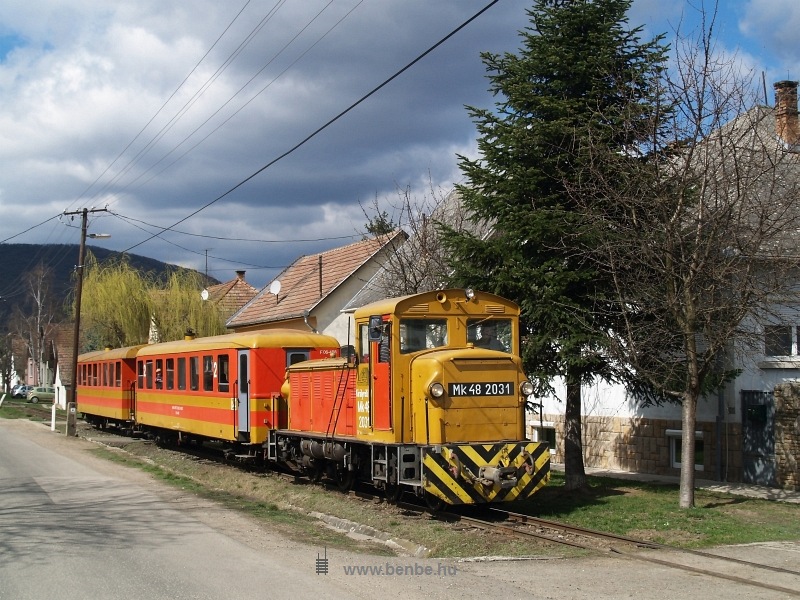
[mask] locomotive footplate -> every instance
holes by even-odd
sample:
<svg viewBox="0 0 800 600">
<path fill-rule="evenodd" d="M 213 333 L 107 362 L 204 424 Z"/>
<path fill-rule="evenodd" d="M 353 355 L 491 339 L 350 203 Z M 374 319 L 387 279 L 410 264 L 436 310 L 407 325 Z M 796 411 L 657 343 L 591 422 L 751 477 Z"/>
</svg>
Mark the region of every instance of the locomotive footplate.
<svg viewBox="0 0 800 600">
<path fill-rule="evenodd" d="M 423 468 L 423 487 L 425 491 L 449 504 L 475 504 L 513 501 L 531 496 L 548 482 L 550 474 L 550 456 L 547 444 L 532 442 L 502 442 L 490 444 L 457 444 L 428 447 L 424 449 Z"/>
</svg>

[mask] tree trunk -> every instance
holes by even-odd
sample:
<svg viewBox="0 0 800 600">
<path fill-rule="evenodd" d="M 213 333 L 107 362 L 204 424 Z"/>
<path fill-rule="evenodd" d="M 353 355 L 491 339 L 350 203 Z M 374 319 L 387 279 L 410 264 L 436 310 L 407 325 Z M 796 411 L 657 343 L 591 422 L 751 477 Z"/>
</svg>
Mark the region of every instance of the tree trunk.
<svg viewBox="0 0 800 600">
<path fill-rule="evenodd" d="M 684 395 L 682 406 L 682 428 L 679 508 L 693 508 L 695 504 L 695 434 L 697 397 L 689 392 Z"/>
<path fill-rule="evenodd" d="M 580 378 L 572 371 L 568 371 L 567 378 L 564 435 L 565 483 L 565 490 L 573 490 L 582 488 L 586 486 L 586 476 L 584 468 L 582 447 L 581 404 L 581 391 Z"/>
</svg>

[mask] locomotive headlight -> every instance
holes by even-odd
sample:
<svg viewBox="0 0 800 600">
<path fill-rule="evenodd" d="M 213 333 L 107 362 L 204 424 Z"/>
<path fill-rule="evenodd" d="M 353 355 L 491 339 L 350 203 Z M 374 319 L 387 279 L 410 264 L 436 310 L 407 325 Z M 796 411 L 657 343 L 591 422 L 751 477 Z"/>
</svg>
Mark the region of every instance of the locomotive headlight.
<svg viewBox="0 0 800 600">
<path fill-rule="evenodd" d="M 531 396 L 534 392 L 534 386 L 530 381 L 526 380 L 520 384 L 520 393 L 525 396 Z"/>
<path fill-rule="evenodd" d="M 438 382 L 434 382 L 429 387 L 429 391 L 430 395 L 434 398 L 440 398 L 444 395 L 445 391 L 444 386 Z"/>
</svg>

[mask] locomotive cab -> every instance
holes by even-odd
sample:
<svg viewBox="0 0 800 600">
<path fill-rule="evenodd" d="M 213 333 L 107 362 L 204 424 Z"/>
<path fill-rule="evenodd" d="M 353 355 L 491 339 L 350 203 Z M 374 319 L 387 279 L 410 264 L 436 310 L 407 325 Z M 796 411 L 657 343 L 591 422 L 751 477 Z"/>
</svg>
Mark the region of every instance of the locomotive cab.
<svg viewBox="0 0 800 600">
<path fill-rule="evenodd" d="M 360 360 L 356 385 L 358 434 L 391 443 L 436 444 L 523 439 L 525 391 L 529 387 L 518 356 L 518 307 L 496 296 L 481 293 L 481 301 L 473 300 L 461 290 L 415 295 L 408 304 L 401 299 L 390 306 L 371 305 L 356 313 L 357 341 Z M 371 312 L 378 308 L 385 308 L 382 315 Z"/>
</svg>

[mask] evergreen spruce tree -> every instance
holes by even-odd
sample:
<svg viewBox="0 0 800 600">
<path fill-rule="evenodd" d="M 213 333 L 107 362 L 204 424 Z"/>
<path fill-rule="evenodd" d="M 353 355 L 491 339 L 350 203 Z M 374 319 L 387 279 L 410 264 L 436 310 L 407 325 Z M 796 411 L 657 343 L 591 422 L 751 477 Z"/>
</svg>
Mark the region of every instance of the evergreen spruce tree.
<svg viewBox="0 0 800 600">
<path fill-rule="evenodd" d="M 652 132 L 658 77 L 662 73 L 666 49 L 659 38 L 644 43 L 639 39 L 640 28 L 630 29 L 626 15 L 632 0 L 536 0 L 528 15 L 532 24 L 520 33 L 522 45 L 518 55 L 483 53 L 491 90 L 498 99 L 493 109 L 468 108 L 478 130 L 479 159 L 458 158 L 467 183 L 459 187 L 465 207 L 476 222 L 492 224 L 493 234 L 483 239 L 442 226 L 443 239 L 452 256 L 453 283 L 491 291 L 514 300 L 521 305 L 523 325 L 523 357 L 525 366 L 543 391 L 557 375 L 566 381 L 564 445 L 567 489 L 585 486 L 581 426 L 581 383 L 597 378 L 614 379 L 615 370 L 605 357 L 603 331 L 613 326 L 613 315 L 605 308 L 597 310 L 610 287 L 588 258 L 596 235 L 604 235 L 575 203 L 575 190 L 590 189 L 582 179 L 604 170 L 603 176 L 629 176 L 624 169 L 648 132 Z M 597 144 L 610 148 L 608 165 L 587 164 Z"/>
</svg>

